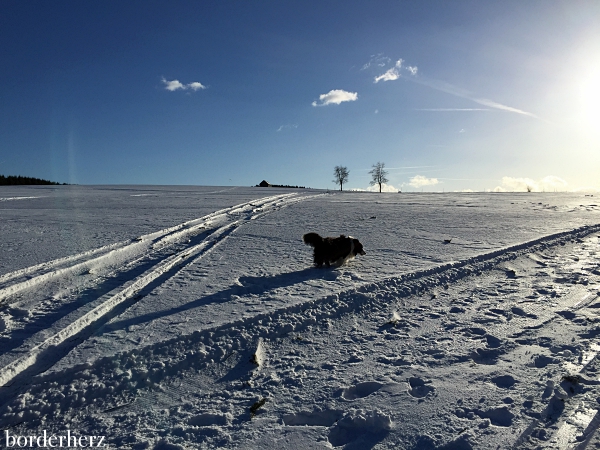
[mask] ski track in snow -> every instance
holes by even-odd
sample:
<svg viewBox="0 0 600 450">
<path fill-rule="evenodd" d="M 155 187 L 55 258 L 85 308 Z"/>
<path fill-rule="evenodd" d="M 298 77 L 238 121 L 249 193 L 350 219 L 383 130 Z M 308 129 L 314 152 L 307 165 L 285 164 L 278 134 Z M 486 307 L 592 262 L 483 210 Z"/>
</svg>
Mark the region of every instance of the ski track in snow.
<svg viewBox="0 0 600 450">
<path fill-rule="evenodd" d="M 250 201 L 163 230 L 16 271 L 0 275 L 0 331 L 10 335 L 12 345 L 0 359 L 0 429 L 23 435 L 44 429 L 59 435 L 67 426 L 81 434 L 108 435 L 111 448 L 135 449 L 232 448 L 395 448 L 417 450 L 512 448 L 519 449 L 598 448 L 600 419 L 600 273 L 599 224 L 585 226 L 376 281 L 360 281 L 336 293 L 306 298 L 244 317 L 234 316 L 221 324 L 69 366 L 56 365 L 71 350 L 188 265 L 208 254 L 241 226 L 287 206 L 322 195 L 283 194 Z M 50 328 L 40 329 L 10 319 L 24 313 Z M 417 258 L 420 254 L 405 250 L 397 251 Z M 440 242 L 433 234 L 425 240 Z M 539 210 L 553 208 L 539 203 Z"/>
<path fill-rule="evenodd" d="M 284 378 L 289 387 L 308 386 L 315 383 L 314 377 L 307 375 L 318 362 L 308 358 L 301 346 L 316 345 L 329 334 L 333 322 L 350 322 L 346 331 L 361 334 L 364 341 L 397 339 L 419 329 L 407 312 L 412 309 L 437 320 L 448 315 L 466 313 L 474 299 L 455 303 L 443 314 L 436 313 L 436 308 L 415 301 L 415 297 L 435 299 L 444 290 L 457 288 L 465 277 L 489 277 L 492 272 L 502 271 L 511 280 L 520 278 L 521 269 L 512 262 L 527 259 L 535 266 L 546 267 L 554 262 L 539 255 L 572 242 L 579 242 L 600 230 L 600 224 L 555 234 L 466 259 L 360 286 L 346 291 L 230 322 L 221 326 L 122 353 L 118 355 L 28 380 L 23 392 L 14 387 L 4 394 L 1 424 L 6 427 L 50 417 L 58 409 L 63 414 L 75 414 L 83 408 L 105 427 L 116 416 L 126 421 L 158 402 L 168 408 L 184 404 L 173 411 L 173 417 L 184 421 L 183 428 L 206 438 L 208 446 L 237 446 L 219 431 L 222 427 L 236 429 L 275 400 L 270 394 Z M 440 387 L 425 378 L 414 374 L 407 379 L 396 376 L 361 382 L 340 389 L 334 400 L 307 410 L 288 409 L 282 401 L 277 408 L 286 428 L 316 427 L 335 446 L 348 445 L 366 439 L 383 440 L 394 426 L 393 412 L 369 408 L 345 410 L 344 405 L 379 395 L 396 396 L 403 392 L 420 402 L 434 399 Z M 461 344 L 450 353 L 425 347 L 418 350 L 430 363 L 448 358 L 456 364 L 468 363 L 492 367 L 498 359 L 509 358 L 520 350 L 507 338 L 535 341 L 536 332 L 563 318 L 572 318 L 577 311 L 597 301 L 597 296 L 587 291 L 588 282 L 566 287 L 551 306 L 537 304 L 489 308 L 489 318 L 475 311 L 475 320 L 460 332 L 485 345 L 474 348 Z M 596 359 L 599 350 L 596 332 L 578 362 L 572 363 L 575 351 L 562 349 L 562 358 L 539 355 L 528 355 L 534 367 L 544 367 L 561 359 L 575 381 L 560 379 L 550 386 L 546 410 L 525 427 L 514 443 L 514 448 L 528 448 L 533 439 L 549 448 L 569 448 L 577 436 L 588 436 L 600 420 L 594 418 L 595 410 L 578 403 L 574 407 L 564 402 L 576 392 L 568 392 L 569 384 L 594 386 L 600 383 L 584 375 Z M 483 431 L 515 425 L 511 402 L 492 407 L 458 404 L 457 419 L 476 423 L 475 430 Z M 230 389 L 241 394 L 219 399 L 228 403 L 228 412 L 215 410 L 210 395 L 190 394 L 207 388 L 201 374 L 217 370 L 219 365 L 228 367 L 222 379 L 229 379 Z M 396 369 L 401 367 L 427 372 L 415 354 L 398 354 L 379 358 L 379 364 Z M 494 300 L 512 293 L 504 281 L 480 289 L 477 296 Z M 553 435 L 541 434 L 540 426 L 552 420 L 556 407 L 564 411 Z M 357 319 L 358 315 L 367 315 L 378 324 L 375 335 L 369 337 Z M 367 356 L 358 344 L 345 355 L 349 364 L 363 362 Z M 401 448 L 443 448 L 423 434 L 413 444 Z M 450 443 L 458 448 L 470 448 L 473 432 L 461 433 Z M 500 388 L 513 386 L 518 380 L 509 375 L 491 377 Z M 208 412 L 198 415 L 186 410 L 195 401 L 202 404 Z M 503 317 L 523 322 L 522 326 L 507 330 Z M 537 298 L 552 299 L 554 294 L 539 286 Z M 177 258 L 168 258 L 153 273 L 178 262 Z M 332 371 L 337 365 L 322 358 L 320 364 Z M 20 373 L 3 369 L 4 381 Z M 223 233 L 238 224 L 233 222 L 218 229 Z M 312 331 L 312 343 L 304 341 L 302 335 Z M 244 409 L 242 417 L 236 417 L 235 407 Z M 568 283 L 577 280 L 565 269 Z M 280 372 L 295 367 L 287 378 Z M 454 329 L 459 321 L 444 321 Z M 177 427 L 166 418 L 154 419 Z M 156 448 L 169 444 L 158 439 Z M 317 405 L 321 394 L 315 388 Z M 212 427 L 213 432 L 206 434 L 206 427 Z M 128 448 L 125 441 L 118 448 Z M 418 330 L 412 337 L 419 340 Z"/>
<path fill-rule="evenodd" d="M 171 255 L 160 259 L 154 266 L 137 277 L 124 283 L 125 287 L 76 319 L 50 337 L 46 338 L 40 343 L 17 352 L 23 355 L 10 362 L 4 361 L 4 366 L 0 371 L 0 386 L 8 384 L 16 377 L 39 361 L 41 355 L 48 350 L 59 346 L 69 339 L 96 323 L 119 305 L 133 297 L 147 286 L 163 275 L 200 257 L 215 246 L 230 233 L 245 222 L 259 218 L 275 210 L 316 196 L 297 196 L 293 194 L 285 194 L 259 199 L 217 211 L 201 218 L 140 237 L 132 243 L 119 243 L 18 271 L 4 275 L 0 280 L 6 282 L 28 276 L 32 278 L 23 281 L 16 282 L 0 290 L 0 300 L 7 299 L 20 291 L 35 289 L 39 285 L 55 278 L 79 275 L 83 273 L 96 274 L 110 265 L 136 265 L 152 251 L 163 249 L 187 239 L 208 228 L 215 223 L 217 227 L 208 231 L 206 236 L 198 244 L 187 246 Z M 82 262 L 76 262 L 87 257 L 92 257 Z M 67 264 L 64 268 L 55 268 Z M 241 218 L 231 221 L 231 218 Z"/>
<path fill-rule="evenodd" d="M 12 284 L 7 287 L 0 288 L 0 302 L 18 291 L 34 286 L 49 279 L 63 275 L 69 272 L 74 272 L 97 269 L 105 260 L 112 261 L 120 257 L 116 254 L 121 252 L 125 253 L 138 254 L 148 251 L 149 246 L 156 248 L 192 235 L 209 226 L 212 221 L 217 221 L 228 214 L 241 213 L 256 207 L 260 208 L 272 206 L 272 202 L 276 202 L 280 199 L 291 195 L 286 195 L 270 197 L 220 210 L 200 218 L 189 221 L 179 225 L 141 236 L 133 242 L 128 241 L 113 244 L 85 252 L 5 274 L 0 277 L 0 286 L 18 278 L 29 278 L 24 281 Z M 70 263 L 93 256 L 94 258 L 75 264 Z M 68 265 L 64 268 L 59 267 L 63 265 Z"/>
<path fill-rule="evenodd" d="M 0 202 L 11 201 L 18 200 L 33 199 L 40 198 L 42 197 L 32 196 L 25 196 L 21 197 L 8 197 L 0 198 Z"/>
</svg>

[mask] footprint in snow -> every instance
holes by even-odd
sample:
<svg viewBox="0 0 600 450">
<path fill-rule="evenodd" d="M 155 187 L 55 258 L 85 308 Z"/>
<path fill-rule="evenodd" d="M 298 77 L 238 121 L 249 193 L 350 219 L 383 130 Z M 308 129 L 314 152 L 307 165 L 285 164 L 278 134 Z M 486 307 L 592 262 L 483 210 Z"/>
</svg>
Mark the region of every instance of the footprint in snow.
<svg viewBox="0 0 600 450">
<path fill-rule="evenodd" d="M 435 391 L 434 387 L 427 384 L 430 382 L 427 382 L 421 378 L 417 377 L 411 377 L 409 379 L 409 383 L 410 389 L 409 387 L 408 393 L 412 396 L 416 398 L 422 398 Z"/>
<path fill-rule="evenodd" d="M 335 424 L 343 415 L 343 411 L 339 410 L 316 410 L 311 412 L 304 412 L 302 411 L 285 415 L 282 417 L 283 423 L 287 426 L 320 426 L 329 427 Z"/>
<path fill-rule="evenodd" d="M 359 410 L 349 412 L 332 427 L 328 435 L 329 443 L 335 447 L 346 445 L 354 441 L 353 447 L 360 448 L 370 448 L 388 433 L 392 428 L 392 422 L 390 416 L 379 411 L 372 411 Z"/>
<path fill-rule="evenodd" d="M 365 397 L 381 389 L 384 385 L 378 382 L 364 382 L 356 384 L 356 385 L 342 390 L 341 397 L 346 400 L 353 400 Z"/>
<path fill-rule="evenodd" d="M 477 327 L 471 327 L 469 328 L 465 328 L 461 329 L 462 332 L 467 335 L 474 335 L 478 337 L 484 336 L 487 332 L 485 329 Z"/>
<path fill-rule="evenodd" d="M 499 347 L 497 348 L 479 348 L 474 351 L 471 356 L 474 362 L 478 364 L 487 365 L 493 365 L 497 363 L 498 359 L 503 352 L 504 354 L 504 349 Z"/>
<path fill-rule="evenodd" d="M 533 319 L 537 319 L 539 317 L 538 316 L 534 314 L 528 313 L 526 311 L 519 307 L 515 306 L 511 308 L 512 313 L 516 315 Z"/>
<path fill-rule="evenodd" d="M 500 388 L 503 388 L 508 389 L 515 385 L 514 384 L 518 382 L 515 378 L 510 375 L 502 375 L 492 378 L 491 380 L 494 384 Z"/>
<path fill-rule="evenodd" d="M 551 364 L 555 364 L 558 362 L 557 359 L 543 355 L 539 355 L 535 357 L 533 362 L 536 368 L 544 368 L 548 365 Z"/>
<path fill-rule="evenodd" d="M 196 415 L 188 418 L 187 422 L 189 425 L 202 427 L 206 426 L 219 425 L 226 425 L 232 421 L 233 417 L 230 413 L 222 414 L 203 413 L 203 414 Z"/>
<path fill-rule="evenodd" d="M 491 348 L 498 348 L 501 346 L 502 342 L 501 340 L 489 334 L 485 336 L 487 343 L 488 347 Z"/>
<path fill-rule="evenodd" d="M 514 415 L 507 406 L 501 406 L 493 408 L 486 410 L 476 410 L 474 411 L 480 418 L 485 419 L 489 419 L 492 425 L 503 427 L 509 427 L 513 424 Z"/>
<path fill-rule="evenodd" d="M 566 310 L 565 310 L 563 311 L 558 311 L 555 313 L 563 317 L 568 320 L 571 320 L 578 316 L 574 312 Z"/>
<path fill-rule="evenodd" d="M 379 357 L 377 361 L 383 364 L 398 366 L 408 366 L 412 364 L 412 361 L 402 357 L 395 357 L 381 356 L 383 357 Z"/>
</svg>

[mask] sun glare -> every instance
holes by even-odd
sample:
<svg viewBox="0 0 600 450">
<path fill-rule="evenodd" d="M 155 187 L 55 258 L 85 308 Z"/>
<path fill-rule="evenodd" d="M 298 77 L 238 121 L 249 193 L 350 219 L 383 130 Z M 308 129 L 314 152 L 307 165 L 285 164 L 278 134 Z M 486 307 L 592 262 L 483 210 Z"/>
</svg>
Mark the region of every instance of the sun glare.
<svg viewBox="0 0 600 450">
<path fill-rule="evenodd" d="M 592 130 L 598 132 L 600 129 L 600 65 L 597 65 L 591 72 L 581 83 L 581 100 L 583 109 L 582 114 L 586 125 L 590 126 Z"/>
</svg>

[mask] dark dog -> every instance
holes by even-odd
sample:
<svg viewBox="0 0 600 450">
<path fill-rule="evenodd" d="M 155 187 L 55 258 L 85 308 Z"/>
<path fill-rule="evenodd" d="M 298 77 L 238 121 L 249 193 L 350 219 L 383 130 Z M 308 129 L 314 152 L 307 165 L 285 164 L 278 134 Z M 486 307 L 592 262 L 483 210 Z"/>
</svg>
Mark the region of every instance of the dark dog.
<svg viewBox="0 0 600 450">
<path fill-rule="evenodd" d="M 321 267 L 324 263 L 328 268 L 331 264 L 337 265 L 341 265 L 358 254 L 362 255 L 366 254 L 360 241 L 354 238 L 341 235 L 338 238 L 330 237 L 323 238 L 316 233 L 308 233 L 303 236 L 304 243 L 314 248 L 314 263 L 317 267 Z"/>
</svg>

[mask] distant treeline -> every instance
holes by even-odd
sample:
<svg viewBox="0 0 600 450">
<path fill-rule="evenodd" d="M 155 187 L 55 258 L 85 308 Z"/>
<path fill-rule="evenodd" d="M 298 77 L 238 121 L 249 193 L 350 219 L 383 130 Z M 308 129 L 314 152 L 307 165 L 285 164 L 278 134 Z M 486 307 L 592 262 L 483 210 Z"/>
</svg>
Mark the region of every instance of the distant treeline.
<svg viewBox="0 0 600 450">
<path fill-rule="evenodd" d="M 269 183 L 265 180 L 262 181 L 262 182 L 255 186 L 258 187 L 267 187 L 286 188 L 293 188 L 300 189 L 300 188 L 304 189 L 306 187 L 302 186 L 280 185 L 278 185 Z"/>
<path fill-rule="evenodd" d="M 273 184 L 269 186 L 271 187 L 282 188 L 294 188 L 298 189 L 302 188 L 302 189 L 306 188 L 304 186 L 300 186 L 284 185 L 277 185 Z"/>
<path fill-rule="evenodd" d="M 31 177 L 15 176 L 8 176 L 0 175 L 0 185 L 61 185 L 61 183 Z M 62 183 L 62 185 L 66 185 L 68 183 Z"/>
</svg>

